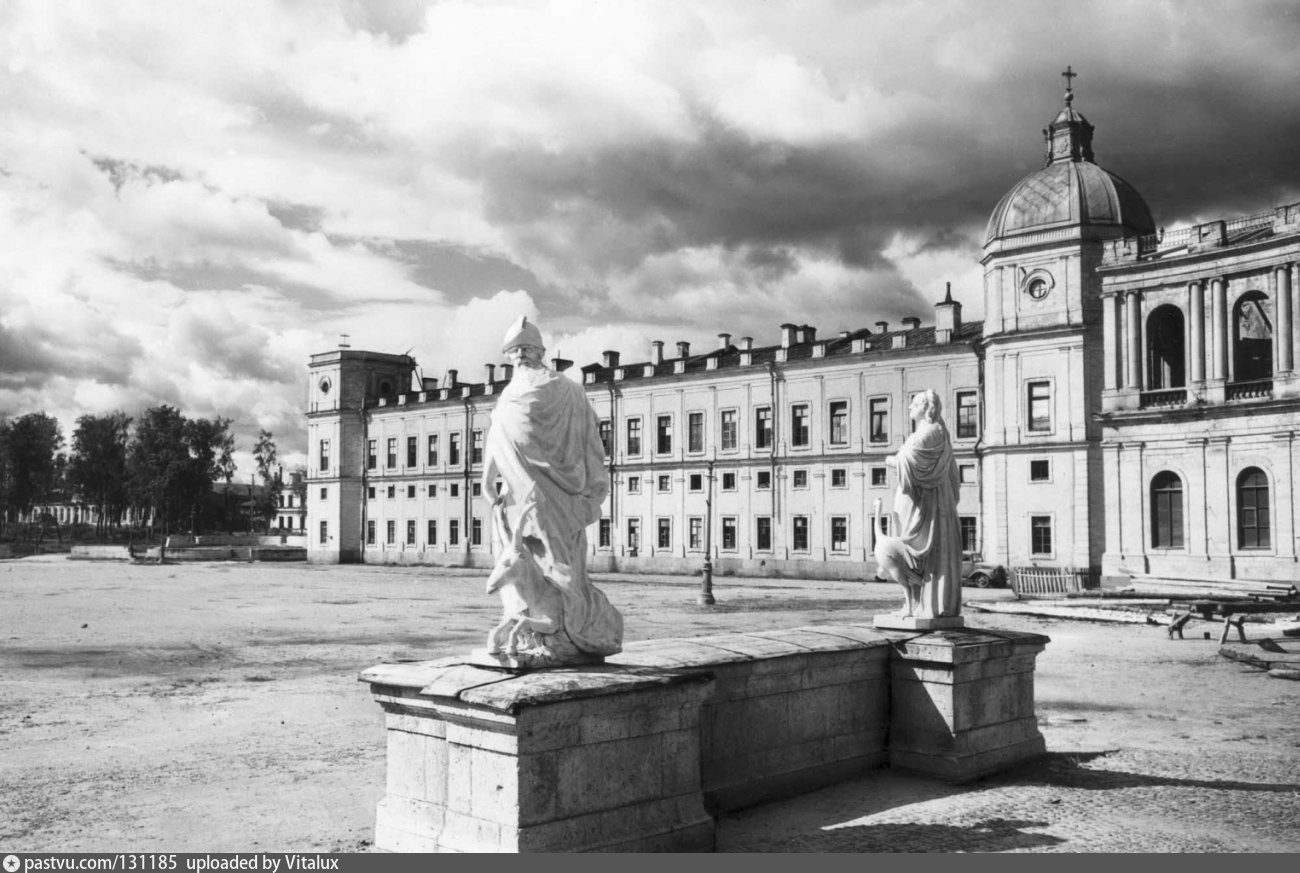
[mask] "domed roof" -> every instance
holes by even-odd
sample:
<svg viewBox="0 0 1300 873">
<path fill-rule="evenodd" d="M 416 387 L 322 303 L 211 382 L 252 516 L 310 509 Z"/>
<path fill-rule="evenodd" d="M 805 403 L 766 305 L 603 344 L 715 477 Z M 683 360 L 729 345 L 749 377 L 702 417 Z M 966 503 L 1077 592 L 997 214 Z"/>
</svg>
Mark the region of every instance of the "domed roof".
<svg viewBox="0 0 1300 873">
<path fill-rule="evenodd" d="M 1003 196 L 993 211 L 987 227 L 985 246 L 997 239 L 1028 232 L 1077 226 L 1110 226 L 1129 234 L 1143 235 L 1155 232 L 1155 225 L 1146 202 L 1130 184 L 1092 162 L 1092 140 L 1093 126 L 1072 107 L 1073 93 L 1067 90 L 1064 107 L 1044 133 L 1048 148 L 1047 165 L 1023 178 Z"/>
</svg>

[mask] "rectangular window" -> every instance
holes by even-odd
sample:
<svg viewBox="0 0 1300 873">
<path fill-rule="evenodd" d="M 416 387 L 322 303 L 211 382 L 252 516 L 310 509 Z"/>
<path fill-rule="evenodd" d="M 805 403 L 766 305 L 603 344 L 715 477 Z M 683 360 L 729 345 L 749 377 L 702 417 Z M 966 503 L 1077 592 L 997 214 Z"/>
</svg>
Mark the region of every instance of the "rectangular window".
<svg viewBox="0 0 1300 873">
<path fill-rule="evenodd" d="M 482 489 L 481 482 L 476 481 L 471 484 L 471 493 L 473 497 L 482 497 Z"/>
<path fill-rule="evenodd" d="M 771 486 L 771 475 L 770 471 L 756 471 L 756 490 L 768 490 Z"/>
<path fill-rule="evenodd" d="M 962 464 L 958 466 L 959 472 L 960 484 L 976 484 L 976 466 L 973 464 Z"/>
<path fill-rule="evenodd" d="M 723 551 L 734 551 L 737 547 L 737 518 L 733 516 L 726 516 L 721 519 L 721 536 L 722 540 L 721 547 Z"/>
<path fill-rule="evenodd" d="M 610 419 L 601 419 L 598 426 L 599 432 L 599 436 L 605 456 L 609 457 L 612 452 L 611 441 L 612 431 Z"/>
<path fill-rule="evenodd" d="M 409 468 L 414 468 L 418 466 L 418 437 L 410 435 L 407 439 L 407 451 L 406 466 Z"/>
<path fill-rule="evenodd" d="M 483 464 L 484 433 L 482 430 L 473 430 L 471 436 L 471 465 L 479 465 Z"/>
<path fill-rule="evenodd" d="M 368 488 L 368 498 L 372 500 L 376 498 L 376 489 L 373 485 Z"/>
<path fill-rule="evenodd" d="M 328 521 L 320 521 L 319 530 L 320 543 L 323 545 L 328 541 Z"/>
<path fill-rule="evenodd" d="M 397 440 L 394 436 L 387 439 L 386 464 L 386 468 L 393 469 L 397 467 Z"/>
<path fill-rule="evenodd" d="M 387 497 L 390 499 L 395 499 L 396 491 L 396 485 L 389 485 L 387 489 Z"/>
<path fill-rule="evenodd" d="M 429 546 L 433 546 L 437 545 L 437 520 L 427 520 L 427 543 Z"/>
<path fill-rule="evenodd" d="M 640 549 L 640 518 L 629 518 L 627 524 L 627 545 L 629 550 L 634 552 Z"/>
<path fill-rule="evenodd" d="M 805 404 L 798 404 L 791 407 L 791 446 L 796 447 L 807 447 L 810 443 L 809 406 Z"/>
<path fill-rule="evenodd" d="M 449 441 L 448 464 L 452 467 L 456 467 L 460 465 L 461 459 L 461 433 L 454 432 L 449 435 Z"/>
<path fill-rule="evenodd" d="M 806 489 L 808 486 L 808 471 L 805 469 L 795 469 L 792 474 L 792 483 L 794 488 L 799 489 Z"/>
<path fill-rule="evenodd" d="M 773 430 L 772 411 L 770 407 L 760 407 L 755 409 L 755 438 L 754 443 L 756 449 L 765 450 L 772 448 L 773 436 Z"/>
<path fill-rule="evenodd" d="M 642 452 L 641 443 L 641 418 L 633 418 L 627 420 L 627 454 L 631 457 L 636 457 L 640 456 Z"/>
<path fill-rule="evenodd" d="M 656 425 L 656 454 L 670 454 L 672 451 L 672 417 L 667 415 L 657 416 Z"/>
<path fill-rule="evenodd" d="M 806 552 L 809 548 L 809 528 L 807 516 L 794 516 L 792 519 L 792 550 L 798 552 Z"/>
<path fill-rule="evenodd" d="M 471 546 L 482 546 L 482 518 L 475 517 L 471 519 Z"/>
<path fill-rule="evenodd" d="M 371 438 L 367 443 L 367 469 L 372 470 L 377 469 L 377 440 Z"/>
<path fill-rule="evenodd" d="M 732 472 L 723 472 L 721 479 L 721 486 L 723 491 L 732 491 L 736 490 L 736 481 L 737 483 L 736 473 Z"/>
<path fill-rule="evenodd" d="M 694 473 L 689 475 L 689 490 L 692 492 L 699 492 L 703 491 L 703 474 Z"/>
<path fill-rule="evenodd" d="M 698 551 L 703 549 L 703 519 L 697 516 L 693 516 L 688 519 L 689 543 L 689 549 Z"/>
<path fill-rule="evenodd" d="M 460 493 L 460 487 L 459 483 L 450 483 L 449 487 L 449 491 L 450 497 L 455 498 L 459 497 Z"/>
<path fill-rule="evenodd" d="M 416 485 L 408 485 L 407 490 L 407 499 L 414 499 L 416 495 Z"/>
<path fill-rule="evenodd" d="M 844 468 L 833 468 L 831 471 L 831 486 L 834 488 L 843 488 L 847 487 L 847 470 Z"/>
<path fill-rule="evenodd" d="M 429 435 L 427 439 L 427 465 L 433 467 L 438 464 L 439 444 L 439 439 L 438 435 Z"/>
<path fill-rule="evenodd" d="M 367 545 L 375 545 L 376 539 L 376 522 L 373 520 L 368 520 L 367 522 L 366 539 Z"/>
<path fill-rule="evenodd" d="M 1028 430 L 1040 432 L 1050 431 L 1052 427 L 1051 410 L 1051 386 L 1049 381 L 1036 381 L 1027 383 L 1027 406 Z"/>
<path fill-rule="evenodd" d="M 459 519 L 450 519 L 448 526 L 448 544 L 452 546 L 459 545 L 460 530 Z"/>
<path fill-rule="evenodd" d="M 437 495 L 437 484 L 431 484 L 427 486 L 427 496 L 430 498 L 435 498 Z"/>
<path fill-rule="evenodd" d="M 771 518 L 767 516 L 758 516 L 755 520 L 756 522 L 755 535 L 755 549 L 758 551 L 772 551 L 772 529 Z"/>
<path fill-rule="evenodd" d="M 875 443 L 885 443 L 889 441 L 888 430 L 888 398 L 872 398 L 869 402 L 869 441 Z"/>
<path fill-rule="evenodd" d="M 833 445 L 847 445 L 849 441 L 848 401 L 834 401 L 829 404 L 829 442 Z"/>
<path fill-rule="evenodd" d="M 1031 516 L 1031 554 L 1038 556 L 1049 556 L 1053 553 L 1052 520 L 1050 516 L 1042 515 L 1040 516 Z"/>
<path fill-rule="evenodd" d="M 608 517 L 599 519 L 598 530 L 598 547 L 603 548 L 610 548 L 612 536 L 611 533 L 611 521 Z"/>
<path fill-rule="evenodd" d="M 324 439 L 319 442 L 319 468 L 320 472 L 325 473 L 329 471 L 330 467 L 330 440 Z"/>
<path fill-rule="evenodd" d="M 323 486 L 320 490 L 320 499 L 324 500 L 328 499 L 328 488 Z"/>
<path fill-rule="evenodd" d="M 671 549 L 671 518 L 657 518 L 658 544 L 658 548 L 662 550 Z"/>
<path fill-rule="evenodd" d="M 701 454 L 704 450 L 704 412 L 690 412 L 688 416 L 688 452 Z"/>
<path fill-rule="evenodd" d="M 390 545 L 394 545 L 396 541 L 396 527 L 395 520 L 388 520 L 386 523 L 386 542 Z"/>
<path fill-rule="evenodd" d="M 671 488 L 671 479 L 669 474 L 658 475 L 657 484 L 657 490 L 662 493 L 670 492 Z"/>
<path fill-rule="evenodd" d="M 641 477 L 638 475 L 629 475 L 627 481 L 629 493 L 640 493 L 641 489 Z"/>
<path fill-rule="evenodd" d="M 870 471 L 872 487 L 887 487 L 888 477 L 887 467 L 872 467 Z"/>
<path fill-rule="evenodd" d="M 963 552 L 979 552 L 977 518 L 974 516 L 960 516 L 959 519 L 962 548 Z"/>
<path fill-rule="evenodd" d="M 737 446 L 738 433 L 737 426 L 737 410 L 725 410 L 721 412 L 720 431 L 720 448 L 724 451 L 735 450 Z"/>
<path fill-rule="evenodd" d="M 413 519 L 408 519 L 406 525 L 406 543 L 409 545 L 416 545 L 416 521 Z"/>
<path fill-rule="evenodd" d="M 1050 460 L 1046 459 L 1032 459 L 1030 462 L 1030 482 L 1045 482 L 1051 480 Z"/>
<path fill-rule="evenodd" d="M 831 550 L 834 552 L 848 552 L 848 520 L 846 516 L 832 516 L 830 520 L 831 534 Z"/>
<path fill-rule="evenodd" d="M 978 434 L 978 417 L 977 392 L 958 392 L 956 396 L 957 412 L 956 416 L 957 438 L 962 439 L 975 438 Z"/>
</svg>

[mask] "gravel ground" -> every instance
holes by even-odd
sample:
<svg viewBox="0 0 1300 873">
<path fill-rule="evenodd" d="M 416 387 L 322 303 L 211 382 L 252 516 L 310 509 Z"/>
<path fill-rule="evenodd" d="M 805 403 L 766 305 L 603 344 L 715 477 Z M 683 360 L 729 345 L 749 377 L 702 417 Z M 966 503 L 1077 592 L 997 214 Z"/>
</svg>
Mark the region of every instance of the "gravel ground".
<svg viewBox="0 0 1300 873">
<path fill-rule="evenodd" d="M 415 568 L 221 564 L 123 565 L 41 557 L 0 563 L 0 852 L 366 851 L 384 782 L 383 716 L 356 676 L 379 661 L 458 654 L 480 644 L 500 609 L 482 590 L 483 574 Z M 726 816 L 718 825 L 719 851 L 1292 852 L 1300 849 L 1300 683 L 1280 680 L 1218 655 L 1218 644 L 1190 632 L 1187 640 L 1168 640 L 1162 628 L 970 613 L 970 626 L 1043 632 L 1053 639 L 1037 663 L 1037 709 L 1050 754 L 1046 759 L 971 785 L 954 787 L 889 772 Z M 695 605 L 698 578 L 602 575 L 598 582 L 625 616 L 628 641 L 855 621 L 898 605 L 892 586 L 848 582 L 716 578 L 714 608 Z M 968 600 L 1010 598 L 1009 592 L 968 590 Z"/>
</svg>

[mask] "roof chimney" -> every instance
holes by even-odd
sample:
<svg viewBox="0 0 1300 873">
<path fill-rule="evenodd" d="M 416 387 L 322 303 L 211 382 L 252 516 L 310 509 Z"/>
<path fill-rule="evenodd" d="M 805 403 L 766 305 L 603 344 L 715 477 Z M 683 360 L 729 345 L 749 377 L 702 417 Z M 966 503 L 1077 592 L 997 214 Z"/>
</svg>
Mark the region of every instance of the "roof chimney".
<svg viewBox="0 0 1300 873">
<path fill-rule="evenodd" d="M 753 345 L 753 337 L 746 336 L 741 338 L 741 347 L 742 351 L 752 351 Z"/>
<path fill-rule="evenodd" d="M 780 326 L 782 337 L 781 344 L 783 348 L 787 348 L 796 342 L 796 333 L 797 329 L 795 325 L 787 323 Z"/>
<path fill-rule="evenodd" d="M 453 388 L 458 386 L 458 369 L 449 369 L 446 382 L 446 387 Z"/>
<path fill-rule="evenodd" d="M 850 335 L 850 331 L 846 330 L 841 330 L 838 335 L 840 339 L 848 339 Z"/>
<path fill-rule="evenodd" d="M 680 341 L 676 343 L 678 353 L 678 357 L 683 358 L 689 357 L 690 349 L 690 342 Z"/>
<path fill-rule="evenodd" d="M 553 369 L 557 372 L 563 372 L 573 365 L 573 361 L 557 357 L 552 359 Z"/>
<path fill-rule="evenodd" d="M 883 320 L 875 322 L 879 333 L 884 333 L 888 332 L 889 322 Z"/>
<path fill-rule="evenodd" d="M 719 341 L 718 348 L 720 350 L 726 350 L 730 345 L 731 334 L 727 333 L 719 333 L 718 336 Z"/>
<path fill-rule="evenodd" d="M 489 363 L 485 365 L 485 383 L 490 387 L 495 381 L 495 364 Z"/>
<path fill-rule="evenodd" d="M 602 365 L 606 368 L 614 368 L 619 366 L 620 356 L 619 351 L 609 350 L 602 351 Z"/>
<path fill-rule="evenodd" d="M 657 365 L 663 363 L 663 341 L 656 340 L 651 342 L 651 363 Z"/>
<path fill-rule="evenodd" d="M 961 328 L 961 304 L 953 300 L 951 296 L 951 282 L 946 284 L 946 292 L 944 300 L 936 305 L 936 320 L 935 343 L 940 344 L 950 343 Z"/>
<path fill-rule="evenodd" d="M 513 372 L 513 365 L 508 363 L 501 365 L 502 375 L 502 380 L 507 382 L 512 380 Z"/>
<path fill-rule="evenodd" d="M 799 327 L 799 342 L 812 343 L 816 341 L 816 328 L 806 324 Z"/>
<path fill-rule="evenodd" d="M 902 320 L 905 330 L 915 330 L 919 328 L 922 320 L 918 317 L 911 316 L 902 318 Z"/>
<path fill-rule="evenodd" d="M 422 391 L 429 392 L 437 390 L 438 384 L 438 379 L 431 377 L 423 377 L 422 384 Z"/>
</svg>

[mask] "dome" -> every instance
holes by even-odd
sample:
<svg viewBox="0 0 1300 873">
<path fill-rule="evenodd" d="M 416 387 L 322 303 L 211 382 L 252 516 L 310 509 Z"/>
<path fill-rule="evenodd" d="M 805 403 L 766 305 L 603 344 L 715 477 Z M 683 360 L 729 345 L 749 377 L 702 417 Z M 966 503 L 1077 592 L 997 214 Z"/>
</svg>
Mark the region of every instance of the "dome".
<svg viewBox="0 0 1300 873">
<path fill-rule="evenodd" d="M 989 219 L 985 242 L 986 247 L 995 240 L 1033 231 L 1086 226 L 1110 227 L 1123 234 L 1143 235 L 1155 232 L 1155 225 L 1146 202 L 1131 185 L 1093 162 L 1092 142 L 1093 126 L 1072 107 L 1073 93 L 1067 89 L 1064 107 L 1044 133 L 1048 148 L 1046 166 L 1024 177 L 1001 198 Z"/>
</svg>

